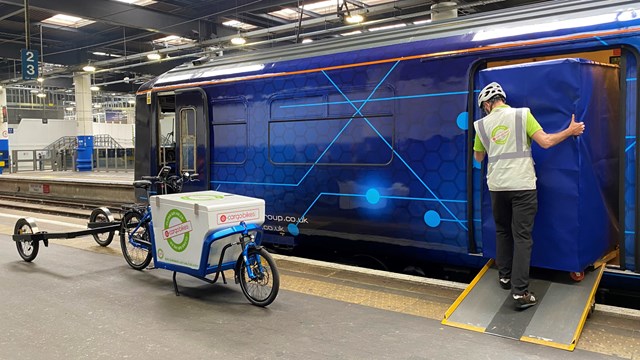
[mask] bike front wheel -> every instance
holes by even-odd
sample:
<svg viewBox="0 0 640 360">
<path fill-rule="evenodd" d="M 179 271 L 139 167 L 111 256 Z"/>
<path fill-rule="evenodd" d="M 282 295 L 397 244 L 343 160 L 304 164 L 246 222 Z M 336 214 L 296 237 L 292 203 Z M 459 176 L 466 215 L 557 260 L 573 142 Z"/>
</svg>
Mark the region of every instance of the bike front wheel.
<svg viewBox="0 0 640 360">
<path fill-rule="evenodd" d="M 133 269 L 142 270 L 148 266 L 152 257 L 150 237 L 149 222 L 141 222 L 143 215 L 136 211 L 131 211 L 124 214 L 122 220 L 122 224 L 120 232 L 120 241 L 123 254 L 126 261 Z"/>
<path fill-rule="evenodd" d="M 270 254 L 264 249 L 252 248 L 248 250 L 247 262 L 245 263 L 241 256 L 240 260 L 242 264 L 239 270 L 239 277 L 241 288 L 244 294 L 251 303 L 255 305 L 264 307 L 272 303 L 275 299 L 279 290 L 279 274 L 274 261 Z M 248 268 L 250 268 L 254 278 L 249 275 Z"/>
</svg>

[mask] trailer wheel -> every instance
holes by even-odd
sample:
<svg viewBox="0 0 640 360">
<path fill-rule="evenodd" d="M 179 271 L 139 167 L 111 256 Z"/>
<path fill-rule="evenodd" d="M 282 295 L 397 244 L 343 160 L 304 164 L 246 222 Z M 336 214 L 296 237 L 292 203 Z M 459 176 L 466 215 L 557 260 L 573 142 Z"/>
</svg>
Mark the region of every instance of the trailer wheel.
<svg viewBox="0 0 640 360">
<path fill-rule="evenodd" d="M 31 240 L 29 241 L 16 241 L 17 251 L 24 261 L 29 262 L 33 261 L 36 257 L 38 253 L 39 249 L 39 242 Z M 30 234 L 34 234 L 39 232 L 38 228 L 33 219 L 29 218 L 20 218 L 16 223 L 14 229 L 14 235 Z"/>
<path fill-rule="evenodd" d="M 108 209 L 104 207 L 100 207 L 93 210 L 90 216 L 89 221 L 95 223 L 105 223 L 105 225 L 114 222 L 114 217 Z M 113 239 L 115 232 L 115 230 L 103 233 L 92 234 L 93 237 L 97 244 L 103 247 L 109 246 Z"/>
</svg>

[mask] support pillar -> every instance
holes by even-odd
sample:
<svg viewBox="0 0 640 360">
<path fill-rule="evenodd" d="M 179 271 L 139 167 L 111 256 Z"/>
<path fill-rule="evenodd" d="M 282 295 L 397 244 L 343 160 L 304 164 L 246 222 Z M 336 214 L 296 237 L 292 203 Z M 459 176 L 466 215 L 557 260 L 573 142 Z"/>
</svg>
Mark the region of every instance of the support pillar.
<svg viewBox="0 0 640 360">
<path fill-rule="evenodd" d="M 10 164 L 9 157 L 10 152 L 9 150 L 8 127 L 7 105 L 6 94 L 6 89 L 0 86 L 0 174 L 2 174 L 5 168 L 9 168 Z"/>
<path fill-rule="evenodd" d="M 93 122 L 92 97 L 90 88 L 91 84 L 90 74 L 74 73 L 76 111 L 77 133 L 78 146 L 76 152 L 76 171 L 92 171 L 93 167 L 93 150 L 94 146 L 93 137 Z"/>
</svg>

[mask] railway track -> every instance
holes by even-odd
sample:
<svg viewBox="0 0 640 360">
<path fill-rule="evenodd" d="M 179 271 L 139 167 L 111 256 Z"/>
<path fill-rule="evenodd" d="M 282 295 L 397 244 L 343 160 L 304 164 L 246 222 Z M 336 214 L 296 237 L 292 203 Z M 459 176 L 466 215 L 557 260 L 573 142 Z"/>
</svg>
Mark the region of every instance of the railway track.
<svg viewBox="0 0 640 360">
<path fill-rule="evenodd" d="M 4 208 L 49 214 L 63 216 L 79 218 L 89 218 L 93 209 L 100 207 L 107 207 L 115 217 L 119 218 L 121 207 L 124 203 L 116 202 L 107 202 L 99 201 L 93 202 L 81 201 L 57 198 L 45 198 L 34 196 L 24 195 L 14 195 L 0 194 L 0 208 Z"/>
</svg>

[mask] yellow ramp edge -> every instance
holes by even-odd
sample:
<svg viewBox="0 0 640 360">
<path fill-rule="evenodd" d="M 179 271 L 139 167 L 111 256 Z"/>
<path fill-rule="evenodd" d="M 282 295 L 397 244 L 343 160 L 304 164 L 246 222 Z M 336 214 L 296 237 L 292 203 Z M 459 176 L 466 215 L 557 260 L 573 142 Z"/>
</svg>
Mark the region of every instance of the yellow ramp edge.
<svg viewBox="0 0 640 360">
<path fill-rule="evenodd" d="M 443 319 L 441 323 L 445 325 L 461 328 L 478 332 L 484 332 L 486 328 L 479 327 L 471 325 L 450 321 L 449 320 L 450 317 L 466 297 L 476 285 L 488 270 L 494 263 L 494 259 L 490 259 L 484 267 L 480 271 L 473 280 L 450 307 L 446 312 Z"/>
<path fill-rule="evenodd" d="M 542 345 L 565 350 L 572 351 L 574 350 L 589 314 L 592 303 L 595 301 L 595 295 L 604 271 L 606 262 L 614 258 L 617 251 L 610 253 L 597 262 L 596 261 L 597 266 L 595 271 L 597 271 L 597 277 L 592 288 L 588 299 L 583 310 L 580 322 L 577 327 L 570 344 L 559 343 L 542 339 L 524 336 L 520 338 L 521 341 L 531 343 Z"/>
</svg>

